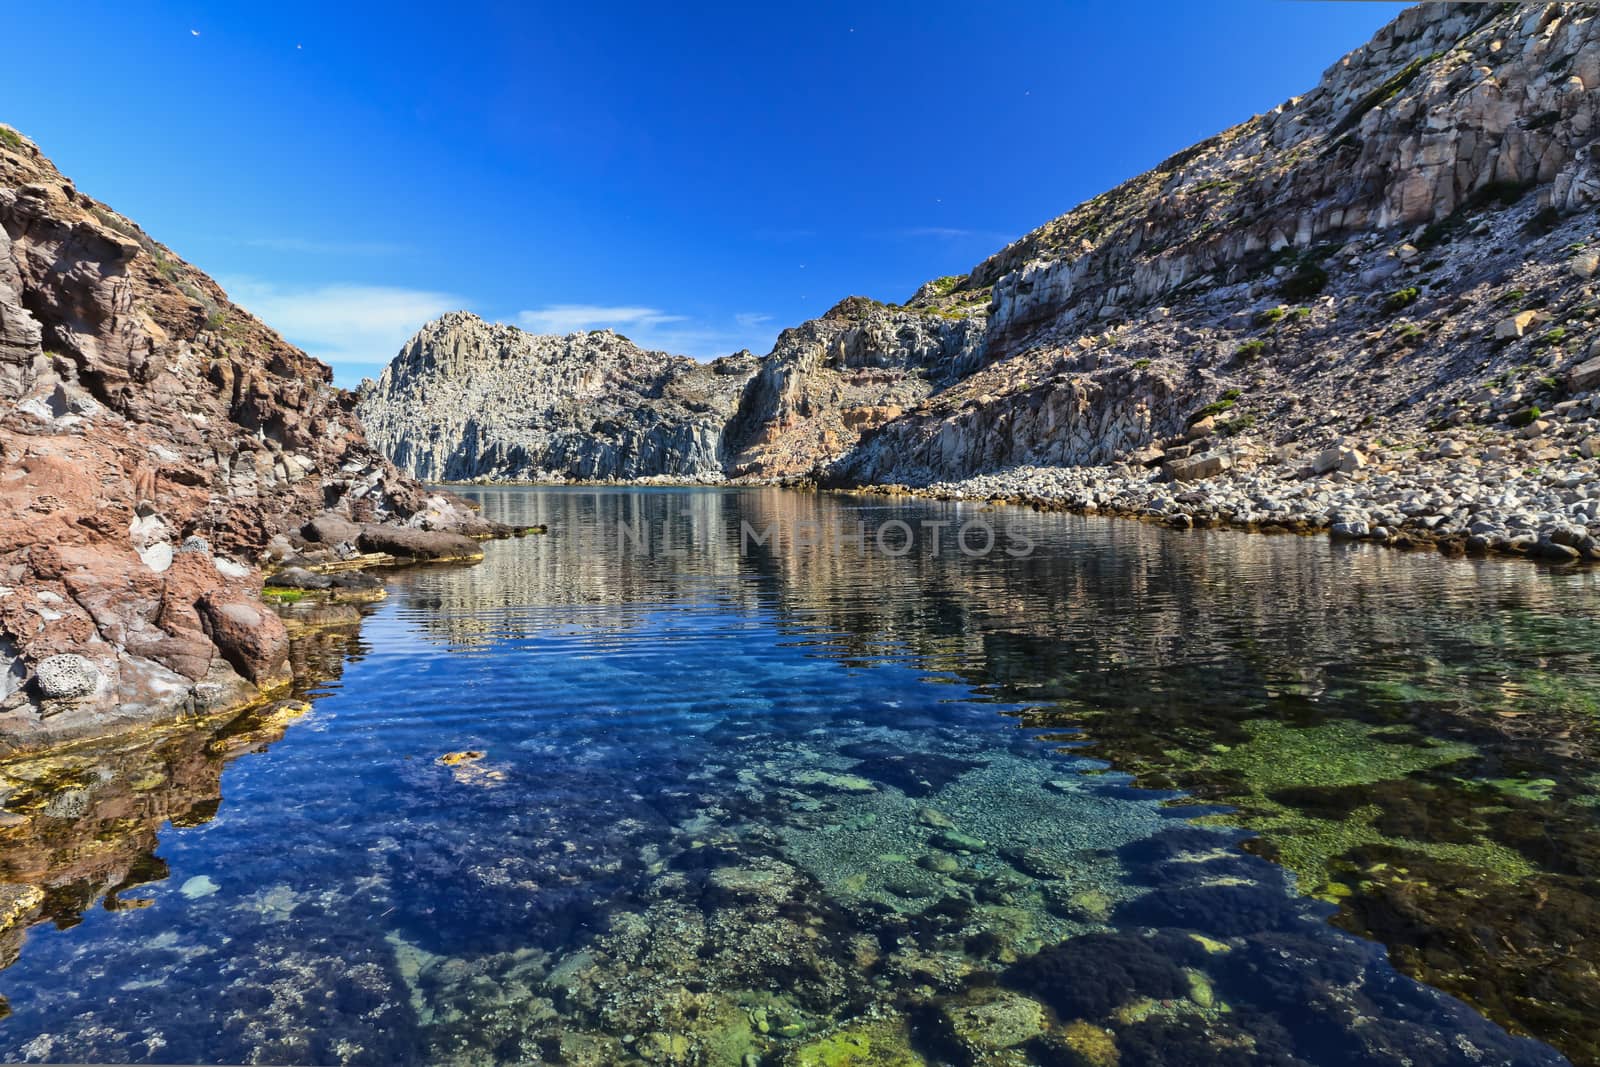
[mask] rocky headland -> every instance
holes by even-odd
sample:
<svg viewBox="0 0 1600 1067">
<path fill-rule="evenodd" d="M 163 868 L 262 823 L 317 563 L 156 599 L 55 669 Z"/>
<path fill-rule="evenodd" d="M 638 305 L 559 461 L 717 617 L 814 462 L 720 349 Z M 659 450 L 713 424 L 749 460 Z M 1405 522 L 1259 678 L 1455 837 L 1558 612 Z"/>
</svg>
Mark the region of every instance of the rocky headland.
<svg viewBox="0 0 1600 1067">
<path fill-rule="evenodd" d="M 1313 90 L 1190 148 L 1035 230 L 962 275 L 931 280 L 901 306 L 852 296 L 820 318 L 782 332 L 771 354 L 691 367 L 605 332 L 541 339 L 457 313 L 427 326 L 358 402 L 376 444 L 405 469 L 430 478 L 496 481 L 625 480 L 760 481 L 890 489 L 1138 515 L 1182 525 L 1216 522 L 1535 556 L 1558 563 L 1600 559 L 1600 298 L 1596 295 L 1600 22 L 1588 6 L 1427 4 L 1408 9 L 1370 42 L 1336 62 Z"/>
<path fill-rule="evenodd" d="M 354 411 L 354 397 L 332 386 L 331 372 L 233 303 L 216 284 L 122 215 L 80 191 L 28 139 L 0 126 L 0 757 L 184 717 L 219 714 L 263 699 L 294 676 L 285 624 L 262 600 L 264 574 L 298 563 L 302 585 L 374 595 L 377 582 L 344 569 L 402 559 L 480 556 L 475 538 L 506 532 L 478 519 L 458 498 L 426 490 L 368 445 Z"/>
</svg>

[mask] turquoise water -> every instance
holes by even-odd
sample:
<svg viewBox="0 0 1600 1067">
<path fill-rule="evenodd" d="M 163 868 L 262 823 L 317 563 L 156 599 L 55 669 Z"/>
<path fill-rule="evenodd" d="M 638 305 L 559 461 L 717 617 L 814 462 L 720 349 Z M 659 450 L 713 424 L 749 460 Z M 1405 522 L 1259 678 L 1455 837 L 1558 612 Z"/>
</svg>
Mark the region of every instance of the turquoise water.
<svg viewBox="0 0 1600 1067">
<path fill-rule="evenodd" d="M 28 792 L 11 774 L 8 807 L 31 818 L 8 842 L 10 879 L 47 885 L 45 916 L 7 956 L 0 1055 L 13 1060 L 210 1063 L 625 1063 L 770 1064 L 1063 1063 L 1556 1063 L 1585 1058 L 1585 1034 L 1560 1020 L 1566 986 L 1546 991 L 1555 1015 L 1479 996 L 1462 976 L 1509 989 L 1488 957 L 1452 963 L 1454 997 L 1395 968 L 1378 936 L 1386 873 L 1429 863 L 1430 886 L 1514 895 L 1545 877 L 1590 894 L 1590 868 L 1562 871 L 1490 816 L 1481 834 L 1388 827 L 1427 787 L 1453 804 L 1488 780 L 1552 784 L 1487 796 L 1483 811 L 1549 810 L 1546 831 L 1588 843 L 1594 807 L 1560 808 L 1592 771 L 1579 740 L 1558 767 L 1472 708 L 1485 641 L 1507 660 L 1492 671 L 1496 692 L 1531 684 L 1569 624 L 1590 624 L 1599 597 L 1589 577 L 1330 548 L 1324 542 L 1165 532 L 1136 524 L 774 491 L 620 491 L 476 490 L 490 519 L 551 525 L 549 535 L 488 545 L 481 566 L 400 571 L 361 625 L 311 633 L 296 650 L 334 677 L 310 693 L 311 711 L 283 727 L 89 762 Z M 980 517 L 1032 555 L 965 556 L 948 543 L 889 557 L 837 543 L 795 547 L 794 524 Z M 1504 632 L 1547 625 L 1537 663 Z M 1585 933 L 1576 906 L 1568 929 L 1541 935 L 1563 953 Z M 740 546 L 740 521 L 779 531 L 774 544 Z M 1592 651 L 1568 651 L 1562 670 L 1592 679 Z M 1294 769 L 1313 744 L 1336 780 Z M 1254 825 L 1249 779 L 1273 786 Z M 1461 897 L 1461 927 L 1494 922 Z M 616 535 L 644 523 L 650 546 Z M 1323 825 L 1356 829 L 1330 846 Z M 1459 935 L 1438 918 L 1441 945 Z"/>
</svg>

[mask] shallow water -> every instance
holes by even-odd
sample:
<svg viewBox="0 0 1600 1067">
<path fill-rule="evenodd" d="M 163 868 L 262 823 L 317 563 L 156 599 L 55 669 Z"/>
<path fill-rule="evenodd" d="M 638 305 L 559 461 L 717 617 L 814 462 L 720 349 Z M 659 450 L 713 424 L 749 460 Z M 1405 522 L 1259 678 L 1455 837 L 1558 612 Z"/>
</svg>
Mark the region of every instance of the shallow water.
<svg viewBox="0 0 1600 1067">
<path fill-rule="evenodd" d="M 307 635 L 295 650 L 330 676 L 303 717 L 167 735 L 103 754 L 7 769 L 2 877 L 48 888 L 31 931 L 0 942 L 10 1016 L 0 1023 L 0 1059 L 214 1063 L 1229 1063 L 1551 1063 L 1600 1059 L 1596 934 L 1600 580 L 1523 564 L 1455 562 L 1292 538 L 1171 532 L 1126 522 L 780 491 L 474 490 L 490 519 L 551 525 L 549 535 L 488 545 L 481 566 L 400 571 L 363 623 Z M 921 522 L 979 519 L 996 529 L 995 551 L 971 557 Z M 891 518 L 908 522 L 917 541 L 903 556 L 877 552 L 871 533 Z M 866 522 L 866 551 L 840 537 Z"/>
</svg>

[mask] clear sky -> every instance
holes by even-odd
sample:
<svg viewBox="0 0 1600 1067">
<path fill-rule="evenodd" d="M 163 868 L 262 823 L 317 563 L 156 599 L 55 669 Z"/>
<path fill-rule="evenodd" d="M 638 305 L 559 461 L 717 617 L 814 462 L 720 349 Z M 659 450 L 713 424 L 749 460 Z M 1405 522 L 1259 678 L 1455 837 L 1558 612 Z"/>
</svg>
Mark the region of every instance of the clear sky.
<svg viewBox="0 0 1600 1067">
<path fill-rule="evenodd" d="M 707 358 L 743 347 L 766 353 L 780 328 L 819 314 L 850 293 L 901 302 L 929 277 L 962 272 L 1019 235 L 1188 145 L 1312 87 L 1324 69 L 1394 16 L 1403 5 L 1305 0 L 1003 5 L 929 2 L 697 5 L 222 3 L 76 1 L 17 5 L 6 14 L 8 47 L 0 72 L 0 117 L 36 140 L 64 172 L 223 283 L 237 301 L 334 366 L 342 385 L 376 373 L 423 321 L 457 306 L 545 333 L 610 326 L 644 344 Z"/>
</svg>

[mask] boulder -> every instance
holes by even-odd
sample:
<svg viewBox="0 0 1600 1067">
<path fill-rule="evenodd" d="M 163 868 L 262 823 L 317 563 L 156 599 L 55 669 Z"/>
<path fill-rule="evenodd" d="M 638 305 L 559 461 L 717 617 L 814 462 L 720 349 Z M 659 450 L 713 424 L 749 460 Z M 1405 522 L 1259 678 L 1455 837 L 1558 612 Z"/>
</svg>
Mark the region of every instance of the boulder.
<svg viewBox="0 0 1600 1067">
<path fill-rule="evenodd" d="M 326 590 L 335 586 L 332 576 L 313 572 L 301 567 L 288 567 L 275 573 L 268 578 L 267 585 L 279 588 L 303 590 Z"/>
<path fill-rule="evenodd" d="M 101 674 L 93 663 L 84 657 L 73 654 L 58 654 L 46 658 L 37 665 L 35 673 L 41 693 L 48 699 L 75 699 L 89 696 L 95 693 L 99 685 Z"/>
<path fill-rule="evenodd" d="M 239 593 L 217 590 L 204 595 L 196 605 L 206 633 L 230 665 L 242 676 L 263 689 L 289 679 L 289 639 L 284 623 L 274 612 L 260 603 Z"/>
<path fill-rule="evenodd" d="M 479 544 L 470 538 L 458 534 L 389 525 L 370 524 L 362 527 L 358 540 L 359 547 L 364 551 L 385 553 L 399 558 L 423 560 L 461 560 L 481 558 L 482 550 Z"/>
<path fill-rule="evenodd" d="M 1206 452 L 1192 457 L 1170 460 L 1164 464 L 1164 469 L 1173 480 L 1183 482 L 1199 480 L 1215 476 L 1232 468 L 1234 464 L 1232 457 L 1226 453 L 1216 452 Z"/>
<path fill-rule="evenodd" d="M 1505 340 L 1522 338 L 1528 329 L 1540 320 L 1539 312 L 1533 311 L 1523 311 L 1503 320 L 1496 325 L 1494 333 L 1495 338 Z"/>
<path fill-rule="evenodd" d="M 1575 393 L 1588 391 L 1600 387 L 1600 357 L 1590 359 L 1572 368 L 1567 373 L 1567 384 L 1570 391 Z"/>
<path fill-rule="evenodd" d="M 1531 553 L 1542 559 L 1555 563 L 1573 563 L 1583 558 L 1583 553 L 1576 548 L 1550 540 L 1539 542 L 1530 548 Z"/>
<path fill-rule="evenodd" d="M 324 512 L 306 523 L 302 528 L 302 535 L 309 540 L 327 545 L 354 544 L 362 532 L 362 527 L 334 512 Z"/>
<path fill-rule="evenodd" d="M 1345 446 L 1336 446 L 1320 452 L 1312 461 L 1312 468 L 1317 475 L 1326 474 L 1335 470 L 1350 473 L 1363 467 L 1366 461 L 1363 453 L 1356 449 Z"/>
</svg>

